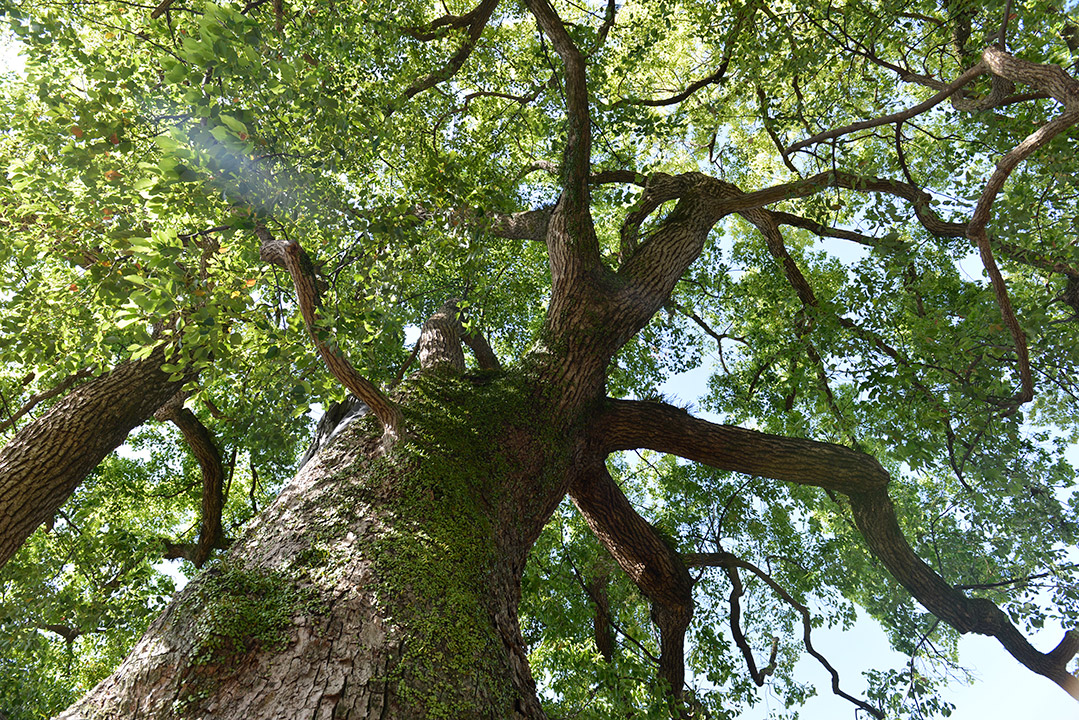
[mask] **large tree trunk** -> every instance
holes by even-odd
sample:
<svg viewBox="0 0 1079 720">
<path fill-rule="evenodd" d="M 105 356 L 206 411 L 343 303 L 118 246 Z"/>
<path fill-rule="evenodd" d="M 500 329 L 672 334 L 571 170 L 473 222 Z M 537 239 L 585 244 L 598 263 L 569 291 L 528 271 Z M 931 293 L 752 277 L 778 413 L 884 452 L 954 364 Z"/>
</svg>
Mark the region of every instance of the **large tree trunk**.
<svg viewBox="0 0 1079 720">
<path fill-rule="evenodd" d="M 519 583 L 528 549 L 566 489 L 566 468 L 555 458 L 568 456 L 560 429 L 527 384 L 489 376 L 481 381 L 428 378 L 415 380 L 400 400 L 412 436 L 383 455 L 379 429 L 372 418 L 354 422 L 308 464 L 220 562 L 194 579 L 150 628 L 117 672 L 60 717 L 65 718 L 542 718 L 517 624 Z"/>
</svg>

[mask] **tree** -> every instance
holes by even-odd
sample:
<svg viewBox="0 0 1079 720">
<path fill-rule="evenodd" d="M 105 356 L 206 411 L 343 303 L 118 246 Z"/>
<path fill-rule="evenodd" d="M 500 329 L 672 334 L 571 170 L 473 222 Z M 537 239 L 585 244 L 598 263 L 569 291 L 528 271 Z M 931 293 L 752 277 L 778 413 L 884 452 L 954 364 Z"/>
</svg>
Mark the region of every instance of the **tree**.
<svg viewBox="0 0 1079 720">
<path fill-rule="evenodd" d="M 12 690 L 3 714 L 51 707 L 107 674 L 169 589 L 151 567 L 164 554 L 205 569 L 157 616 L 117 669 L 60 717 L 353 717 L 738 716 L 767 682 L 794 708 L 813 690 L 792 676 L 793 660 L 812 647 L 813 627 L 850 621 L 857 604 L 883 623 L 912 662 L 903 673 L 875 673 L 868 697 L 847 695 L 833 670 L 833 690 L 873 717 L 947 712 L 932 690 L 954 663 L 958 633 L 993 635 L 1016 661 L 1079 699 L 1074 629 L 1046 653 L 1026 638 L 1049 618 L 1070 629 L 1077 621 L 1075 473 L 1062 453 L 1076 432 L 1079 288 L 1077 144 L 1079 31 L 1060 2 L 643 3 L 505 2 L 162 2 L 155 7 L 122 2 L 0 5 L 28 55 L 26 78 L 8 78 L 3 99 L 13 128 L 0 137 L 8 178 L 0 190 L 3 278 L 0 493 L 3 624 L 8 640 L 4 693 L 33 662 L 62 678 L 35 697 Z M 711 363 L 705 417 L 657 394 L 667 376 Z M 332 408 L 313 453 L 291 480 L 313 402 Z M 137 453 L 110 454 L 138 426 Z M 403 348 L 406 327 L 423 325 L 411 356 Z M 965 270 L 975 248 L 985 273 Z M 46 644 L 61 637 L 67 662 Z"/>
</svg>

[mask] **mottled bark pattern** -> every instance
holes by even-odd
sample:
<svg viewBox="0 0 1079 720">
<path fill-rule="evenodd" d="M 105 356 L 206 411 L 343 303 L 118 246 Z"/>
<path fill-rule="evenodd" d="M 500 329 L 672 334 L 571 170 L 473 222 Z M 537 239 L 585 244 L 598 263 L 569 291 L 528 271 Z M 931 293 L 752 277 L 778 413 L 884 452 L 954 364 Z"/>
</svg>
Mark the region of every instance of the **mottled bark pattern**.
<svg viewBox="0 0 1079 720">
<path fill-rule="evenodd" d="M 192 582 L 153 625 L 117 672 L 60 717 L 66 720 L 98 718 L 346 718 L 543 718 L 517 620 L 521 576 L 529 549 L 566 489 L 556 458 L 567 453 L 564 444 L 540 442 L 537 431 L 556 421 L 548 414 L 545 422 L 512 414 L 486 436 L 463 433 L 448 440 L 475 460 L 459 485 L 471 494 L 474 481 L 494 483 L 469 505 L 489 533 L 456 554 L 478 558 L 477 565 L 460 565 L 444 552 L 445 542 L 468 543 L 458 535 L 442 537 L 446 526 L 432 511 L 454 520 L 466 510 L 458 495 L 441 503 L 432 493 L 450 492 L 450 481 L 439 482 L 420 494 L 418 504 L 401 504 L 416 484 L 463 472 L 426 444 L 410 455 L 408 438 L 387 456 L 372 422 L 355 421 L 318 452 L 219 563 Z M 480 616 L 475 626 L 456 611 L 460 587 L 430 587 L 431 578 L 456 578 L 477 568 L 486 568 L 475 587 Z M 438 423 L 476 420 L 438 385 L 424 386 Z M 435 647 L 416 653 L 411 644 L 424 642 L 425 625 L 448 626 L 474 657 Z M 222 589 L 260 587 L 253 609 L 246 607 L 247 596 L 222 594 Z M 282 616 L 273 616 L 276 592 L 290 600 Z M 423 434 L 431 416 L 413 416 L 413 427 Z M 424 558 L 419 564 L 400 564 L 410 557 Z M 544 407 L 524 402 L 525 413 Z M 413 568 L 390 576 L 388 568 Z M 266 634 L 266 614 L 276 618 Z"/>
</svg>

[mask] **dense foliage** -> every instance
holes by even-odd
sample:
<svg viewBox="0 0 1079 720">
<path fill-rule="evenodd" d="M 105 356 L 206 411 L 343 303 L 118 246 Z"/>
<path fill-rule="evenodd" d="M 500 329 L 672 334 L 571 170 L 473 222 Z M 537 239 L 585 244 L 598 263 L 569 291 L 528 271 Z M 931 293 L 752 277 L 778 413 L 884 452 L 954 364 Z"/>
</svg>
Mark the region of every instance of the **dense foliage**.
<svg viewBox="0 0 1079 720">
<path fill-rule="evenodd" d="M 1077 68 L 1076 6 L 1064 0 L 625 1 L 557 0 L 553 5 L 585 59 L 592 134 L 592 210 L 604 263 L 616 268 L 674 208 L 676 194 L 648 204 L 663 179 L 697 171 L 748 192 L 788 184 L 768 205 L 783 227 L 781 248 L 743 216 L 723 219 L 661 313 L 620 351 L 607 380 L 612 397 L 655 398 L 670 376 L 704 366 L 713 371 L 698 406 L 727 423 L 847 445 L 876 457 L 890 473 L 902 528 L 918 553 L 949 583 L 999 603 L 1022 630 L 1079 622 L 1079 498 L 1064 450 L 1076 440 L 1079 291 L 1079 133 L 1070 125 L 1023 158 L 993 201 L 987 233 L 1018 326 L 1014 328 L 966 230 L 999 160 L 1053 118 L 1076 116 L 1037 86 L 1007 86 L 987 74 L 922 112 L 864 128 L 850 124 L 898 113 L 938 94 L 997 44 L 1030 63 Z M 323 318 L 357 370 L 380 384 L 391 385 L 409 358 L 404 336 L 450 297 L 459 299 L 506 364 L 537 342 L 551 286 L 546 246 L 506 230 L 508 217 L 557 201 L 570 128 L 562 63 L 531 15 L 516 2 L 309 0 L 160 3 L 0 0 L 0 15 L 26 55 L 25 73 L 3 78 L 0 198 L 0 428 L 6 440 L 78 381 L 165 345 L 168 374 L 192 378 L 187 405 L 212 434 L 226 466 L 224 533 L 233 538 L 289 477 L 310 436 L 312 411 L 345 393 L 312 352 L 287 274 L 260 259 L 255 226 L 301 241 L 326 285 Z M 932 690 L 955 663 L 956 632 L 925 611 L 874 561 L 842 498 L 820 490 L 717 471 L 652 453 L 628 453 L 609 468 L 638 509 L 698 566 L 697 605 L 687 658 L 693 701 L 716 717 L 735 716 L 761 696 L 730 626 L 732 612 L 771 688 L 795 709 L 813 690 L 791 673 L 803 652 L 803 607 L 815 625 L 849 623 L 858 605 L 885 625 L 896 648 L 918 659 L 903 674 L 875 674 L 870 699 L 896 717 L 946 711 Z M 191 542 L 198 533 L 202 470 L 172 425 L 152 421 L 86 480 L 57 517 L 0 570 L 0 719 L 41 717 L 60 710 L 111 670 L 173 589 L 160 564 L 167 543 Z M 554 716 L 597 717 L 668 712 L 650 685 L 657 653 L 647 605 L 566 502 L 536 547 L 526 580 L 522 623 L 533 667 Z M 732 552 L 757 570 L 708 568 L 705 553 Z M 592 618 L 606 604 L 614 649 L 604 654 Z M 794 144 L 838 127 L 848 130 L 793 150 Z"/>
</svg>

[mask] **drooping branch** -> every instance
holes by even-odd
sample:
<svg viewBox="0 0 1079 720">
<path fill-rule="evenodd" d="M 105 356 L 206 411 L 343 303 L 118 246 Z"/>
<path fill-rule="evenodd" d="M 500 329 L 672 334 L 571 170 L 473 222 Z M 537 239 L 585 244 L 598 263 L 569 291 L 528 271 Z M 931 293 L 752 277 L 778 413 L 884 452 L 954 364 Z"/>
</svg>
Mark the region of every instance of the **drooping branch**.
<svg viewBox="0 0 1079 720">
<path fill-rule="evenodd" d="M 604 462 L 600 460 L 578 468 L 571 479 L 570 497 L 596 536 L 612 556 L 652 603 L 652 618 L 661 632 L 660 677 L 668 683 L 675 697 L 680 696 L 684 680 L 684 636 L 693 612 L 692 581 L 679 555 L 648 522 L 639 515 L 608 473 Z"/>
<path fill-rule="evenodd" d="M 874 457 L 837 445 L 771 435 L 696 419 L 683 410 L 662 403 L 608 400 L 606 410 L 594 424 L 596 446 L 608 452 L 639 448 L 646 448 L 676 455 L 721 469 L 822 488 L 848 496 L 855 523 L 873 553 L 918 602 L 962 633 L 972 632 L 993 636 L 1023 665 L 1055 682 L 1079 700 L 1079 680 L 1067 671 L 1067 664 L 1079 649 L 1079 632 L 1069 631 L 1055 650 L 1043 654 L 1034 648 L 994 603 L 984 598 L 970 598 L 948 584 L 914 552 L 898 525 L 895 510 L 886 488 L 891 478 Z"/>
<path fill-rule="evenodd" d="M 318 309 L 320 305 L 317 281 L 311 261 L 297 242 L 277 240 L 264 226 L 258 226 L 255 231 L 261 242 L 260 259 L 283 267 L 288 271 L 296 289 L 298 302 L 307 330 L 317 350 L 330 371 L 353 395 L 368 405 L 382 424 L 388 441 L 397 438 L 403 429 L 403 415 L 399 407 L 387 397 L 369 380 L 358 373 L 351 365 L 333 341 L 329 331 L 319 326 Z"/>
<path fill-rule="evenodd" d="M 224 503 L 224 472 L 222 458 L 210 431 L 191 410 L 184 407 L 185 393 L 179 393 L 161 407 L 153 416 L 160 421 L 170 421 L 178 427 L 199 464 L 202 474 L 202 493 L 200 530 L 197 544 L 177 543 L 168 543 L 166 557 L 171 558 L 183 557 L 191 561 L 197 568 L 201 568 L 209 557 L 213 549 L 227 547 L 227 541 L 224 537 L 221 520 Z"/>
<path fill-rule="evenodd" d="M 970 598 L 950 586 L 914 553 L 899 527 L 891 500 L 884 488 L 874 492 L 849 496 L 856 525 L 874 553 L 896 579 L 928 610 L 963 633 L 972 632 L 995 637 L 1008 652 L 1028 669 L 1053 681 L 1079 701 L 1079 680 L 1067 670 L 1067 665 L 1079 650 L 1079 632 L 1069 629 L 1056 648 L 1045 654 L 1034 648 L 1012 623 L 1006 614 L 991 601 L 984 598 Z"/>
<path fill-rule="evenodd" d="M 588 583 L 588 593 L 595 607 L 593 622 L 594 641 L 601 655 L 608 663 L 613 660 L 614 648 L 609 599 L 607 589 L 609 582 L 609 574 L 598 572 L 593 575 Z"/>
<path fill-rule="evenodd" d="M 983 264 L 990 279 L 1003 319 L 1013 338 L 1019 365 L 1020 387 L 1007 404 L 1010 412 L 1033 398 L 1033 376 L 1030 366 L 1026 337 L 1012 307 L 1005 282 L 996 264 L 986 227 L 991 216 L 993 203 L 1010 175 L 1021 162 L 1057 135 L 1079 122 L 1079 84 L 1057 66 L 1040 65 L 1015 58 L 997 48 L 988 48 L 983 54 L 983 61 L 995 75 L 1032 84 L 1048 93 L 1064 105 L 1067 111 L 1034 132 L 1001 158 L 983 190 L 967 228 L 967 235 L 978 247 Z"/>
<path fill-rule="evenodd" d="M 147 359 L 122 363 L 112 370 L 76 387 L 49 409 L 45 415 L 20 429 L 0 451 L 0 566 L 7 561 L 38 526 L 52 517 L 91 470 L 107 455 L 122 443 L 130 431 L 145 421 L 190 378 L 186 377 L 173 381 L 160 369 L 165 360 L 165 349 L 157 348 Z"/>
<path fill-rule="evenodd" d="M 764 582 L 786 603 L 795 609 L 800 615 L 803 629 L 803 643 L 806 649 L 830 674 L 833 693 L 864 709 L 875 717 L 884 718 L 884 712 L 844 692 L 840 687 L 839 674 L 826 658 L 814 648 L 811 641 L 812 617 L 807 607 L 797 601 L 770 575 L 758 567 L 728 552 L 721 551 L 711 553 L 687 554 L 684 558 L 688 567 L 721 567 L 726 570 L 736 588 L 740 591 L 741 585 L 736 572 L 737 568 L 742 568 L 750 571 Z M 763 684 L 763 671 L 759 673 L 751 665 L 751 673 L 758 685 Z M 773 644 L 772 663 L 775 657 L 775 644 Z M 750 654 L 746 660 L 752 663 Z M 732 601 L 732 624 L 734 614 Z M 743 652 L 747 652 L 749 647 L 744 647 Z M 743 639 L 739 646 L 745 645 Z"/>
<path fill-rule="evenodd" d="M 744 588 L 736 567 L 729 566 L 724 568 L 732 587 L 729 599 L 730 610 L 729 620 L 732 636 L 743 655 L 748 669 L 755 684 L 759 687 L 764 685 L 766 677 L 774 673 L 776 656 L 778 647 L 777 638 L 773 638 L 772 651 L 769 665 L 762 669 L 758 669 L 755 659 L 741 626 L 741 598 L 744 594 Z"/>
</svg>

